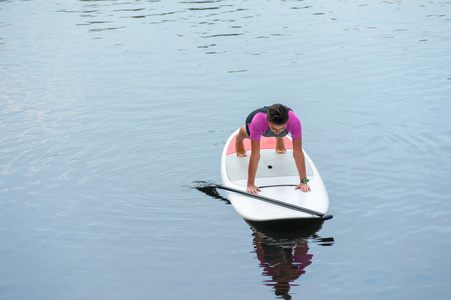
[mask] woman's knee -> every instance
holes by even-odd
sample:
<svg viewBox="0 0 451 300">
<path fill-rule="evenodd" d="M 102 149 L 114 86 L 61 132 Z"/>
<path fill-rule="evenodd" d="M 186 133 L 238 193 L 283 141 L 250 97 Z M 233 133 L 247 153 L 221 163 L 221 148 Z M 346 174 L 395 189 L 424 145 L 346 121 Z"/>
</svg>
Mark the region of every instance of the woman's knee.
<svg viewBox="0 0 451 300">
<path fill-rule="evenodd" d="M 247 133 L 246 127 L 244 124 L 240 129 L 238 135 L 238 139 L 242 140 L 246 138 L 250 138 L 248 134 Z"/>
</svg>

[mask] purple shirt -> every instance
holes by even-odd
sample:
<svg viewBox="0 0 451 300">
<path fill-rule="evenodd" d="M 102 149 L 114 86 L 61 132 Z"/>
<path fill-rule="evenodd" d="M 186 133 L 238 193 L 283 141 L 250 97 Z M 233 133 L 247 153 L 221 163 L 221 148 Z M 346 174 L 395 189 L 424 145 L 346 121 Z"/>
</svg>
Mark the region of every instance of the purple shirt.
<svg viewBox="0 0 451 300">
<path fill-rule="evenodd" d="M 266 113 L 260 112 L 253 117 L 252 122 L 248 125 L 250 134 L 250 138 L 255 141 L 260 141 L 261 137 L 269 128 L 269 124 L 266 118 Z M 297 139 L 302 136 L 302 132 L 301 123 L 299 119 L 294 112 L 290 110 L 288 114 L 289 118 L 286 127 L 287 131 L 290 132 L 293 139 Z"/>
</svg>

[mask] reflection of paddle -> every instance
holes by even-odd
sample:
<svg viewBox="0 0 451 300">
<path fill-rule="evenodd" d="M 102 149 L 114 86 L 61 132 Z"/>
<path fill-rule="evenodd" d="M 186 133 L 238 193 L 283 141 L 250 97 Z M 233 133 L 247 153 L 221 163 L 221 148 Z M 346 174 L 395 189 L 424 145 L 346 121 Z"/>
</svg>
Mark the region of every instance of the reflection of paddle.
<svg viewBox="0 0 451 300">
<path fill-rule="evenodd" d="M 214 185 L 211 187 L 213 187 L 226 190 L 244 195 L 250 197 L 263 201 L 273 204 L 281 206 L 287 208 L 299 211 L 313 215 L 321 217 L 324 220 L 332 219 L 334 215 L 327 215 L 323 213 L 294 205 L 277 200 L 263 196 L 255 194 L 253 194 L 240 190 L 232 188 L 222 185 Z"/>
</svg>

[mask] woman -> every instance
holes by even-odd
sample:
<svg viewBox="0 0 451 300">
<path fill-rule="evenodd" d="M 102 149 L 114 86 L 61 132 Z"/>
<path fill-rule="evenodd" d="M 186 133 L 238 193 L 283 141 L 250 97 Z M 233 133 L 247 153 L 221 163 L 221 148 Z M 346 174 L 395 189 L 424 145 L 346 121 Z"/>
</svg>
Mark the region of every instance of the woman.
<svg viewBox="0 0 451 300">
<path fill-rule="evenodd" d="M 246 119 L 246 125 L 240 128 L 239 132 L 236 137 L 236 150 L 237 156 L 244 157 L 247 155 L 243 142 L 245 138 L 251 139 L 251 154 L 249 162 L 248 173 L 247 192 L 255 194 L 261 191 L 259 187 L 255 186 L 255 178 L 260 158 L 260 142 L 261 136 L 276 138 L 276 145 L 275 149 L 277 153 L 284 154 L 286 150 L 283 137 L 291 133 L 293 144 L 293 155 L 300 179 L 300 183 L 294 188 L 306 192 L 311 191 L 306 174 L 305 160 L 302 148 L 302 130 L 300 120 L 292 110 L 281 104 L 275 104 L 269 107 L 263 107 L 252 112 Z"/>
</svg>

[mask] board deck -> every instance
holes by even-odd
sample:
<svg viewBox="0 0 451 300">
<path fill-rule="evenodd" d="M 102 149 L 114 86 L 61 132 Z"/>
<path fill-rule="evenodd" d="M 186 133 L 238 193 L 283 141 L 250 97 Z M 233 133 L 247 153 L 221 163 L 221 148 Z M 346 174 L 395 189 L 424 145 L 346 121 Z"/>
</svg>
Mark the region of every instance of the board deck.
<svg viewBox="0 0 451 300">
<path fill-rule="evenodd" d="M 312 191 L 307 193 L 295 189 L 295 185 L 299 184 L 299 175 L 293 157 L 293 148 L 291 138 L 287 135 L 284 139 L 287 151 L 284 155 L 275 152 L 275 138 L 262 137 L 260 144 L 260 160 L 256 175 L 255 184 L 261 188 L 260 195 L 320 212 L 326 214 L 329 206 L 328 194 L 321 177 L 311 159 L 304 150 L 307 176 Z M 235 210 L 245 219 L 251 221 L 263 221 L 306 218 L 318 218 L 317 216 L 268 203 L 240 194 L 228 191 L 227 195 Z M 249 139 L 245 139 L 245 147 L 248 152 L 246 157 L 237 157 L 235 147 L 235 137 L 239 130 L 236 130 L 229 138 L 225 145 L 221 159 L 221 175 L 224 186 L 246 191 L 248 167 L 251 148 Z"/>
</svg>

